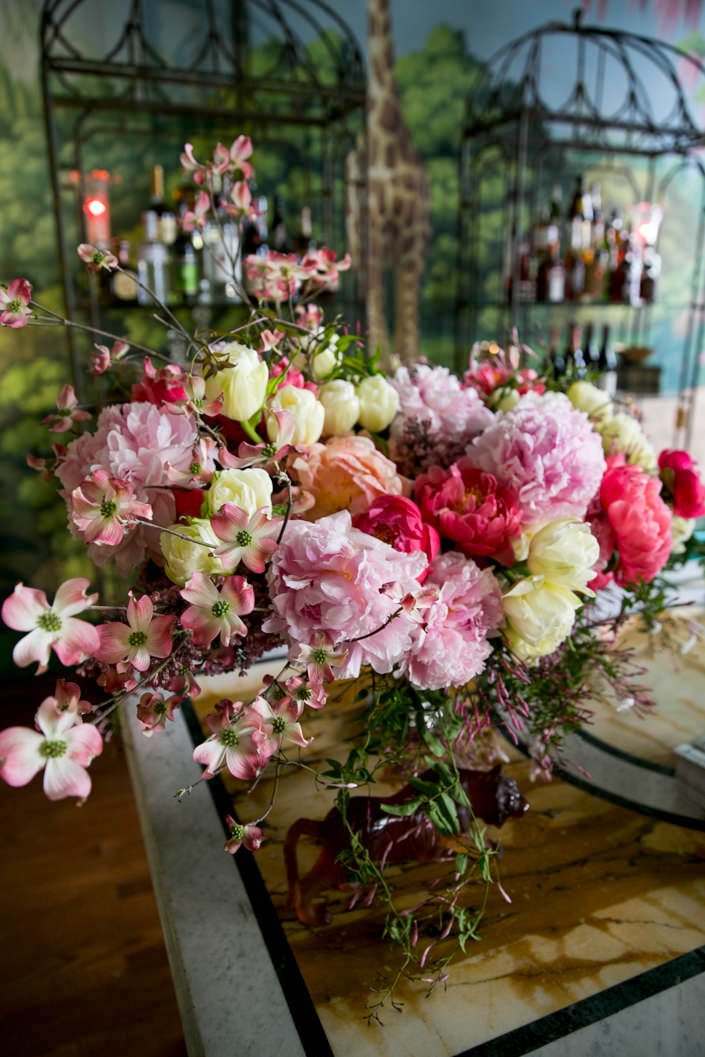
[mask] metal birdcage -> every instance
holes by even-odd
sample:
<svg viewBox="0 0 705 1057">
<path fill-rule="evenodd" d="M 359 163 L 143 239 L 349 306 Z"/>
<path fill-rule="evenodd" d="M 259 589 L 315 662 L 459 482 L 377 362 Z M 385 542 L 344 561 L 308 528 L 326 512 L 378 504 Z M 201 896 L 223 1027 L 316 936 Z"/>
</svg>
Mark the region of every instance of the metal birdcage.
<svg viewBox="0 0 705 1057">
<path fill-rule="evenodd" d="M 202 0 L 198 3 L 169 0 L 119 0 L 96 13 L 95 5 L 83 0 L 45 0 L 41 23 L 42 86 L 60 269 L 67 317 L 87 314 L 95 326 L 102 318 L 93 292 L 78 287 L 75 245 L 84 236 L 80 202 L 87 173 L 106 149 L 116 158 L 153 157 L 157 143 L 172 166 L 184 141 L 201 135 L 227 142 L 240 132 L 252 135 L 257 145 L 283 151 L 306 171 L 306 186 L 321 238 L 340 246 L 344 238 L 343 161 L 364 121 L 366 85 L 362 54 L 353 34 L 332 6 L 320 0 Z M 68 332 L 68 341 L 74 376 L 79 385 L 84 368 L 75 333 Z"/>
<path fill-rule="evenodd" d="M 702 62 L 663 41 L 582 23 L 579 11 L 572 24 L 548 23 L 503 47 L 480 71 L 466 103 L 460 162 L 459 244 L 457 270 L 456 347 L 459 369 L 473 341 L 504 335 L 515 326 L 521 339 L 531 344 L 547 340 L 549 327 L 568 321 L 568 309 L 584 318 L 607 320 L 626 346 L 644 348 L 670 318 L 673 335 L 664 362 L 679 400 L 675 440 L 690 441 L 693 428 L 693 405 L 705 335 L 705 275 L 702 252 L 705 235 L 705 168 L 700 154 L 705 138 L 687 100 L 685 84 L 705 72 Z M 539 305 L 523 299 L 520 275 L 520 235 L 532 225 L 553 184 L 565 184 L 574 174 L 588 171 L 613 187 L 623 202 L 663 202 L 679 188 L 678 208 L 666 209 L 659 250 L 675 214 L 686 214 L 677 233 L 672 225 L 671 257 L 680 256 L 664 273 L 667 296 L 652 305 L 580 304 Z"/>
</svg>

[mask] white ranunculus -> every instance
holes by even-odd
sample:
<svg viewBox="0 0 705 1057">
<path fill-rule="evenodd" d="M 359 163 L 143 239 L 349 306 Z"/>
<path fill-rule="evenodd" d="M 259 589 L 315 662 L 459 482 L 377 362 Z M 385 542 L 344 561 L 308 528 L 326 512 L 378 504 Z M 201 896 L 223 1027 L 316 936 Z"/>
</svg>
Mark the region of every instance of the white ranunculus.
<svg viewBox="0 0 705 1057">
<path fill-rule="evenodd" d="M 586 585 L 595 576 L 593 568 L 599 557 L 599 545 L 588 524 L 569 519 L 562 519 L 545 525 L 531 538 L 527 562 L 530 573 L 536 577 L 542 577 L 545 583 L 559 584 L 573 591 L 587 591 Z"/>
<path fill-rule="evenodd" d="M 533 578 L 527 578 L 514 585 L 503 597 L 503 605 L 507 623 L 505 633 L 512 649 L 519 658 L 530 662 L 554 652 L 570 633 L 575 619 L 575 612 L 581 603 L 577 595 L 561 584 L 549 584 Z"/>
<path fill-rule="evenodd" d="M 618 453 L 624 453 L 628 463 L 640 466 L 648 472 L 654 472 L 657 467 L 657 461 L 654 449 L 644 434 L 639 422 L 633 415 L 626 413 L 618 413 L 603 424 L 599 424 L 597 428 L 602 438 L 603 449 L 606 455 Z"/>
<path fill-rule="evenodd" d="M 226 503 L 231 503 L 245 510 L 250 517 L 256 510 L 264 508 L 271 513 L 272 480 L 268 473 L 260 468 L 247 468 L 245 469 L 227 469 L 215 474 L 212 484 L 206 493 L 209 514 L 213 515 Z"/>
<path fill-rule="evenodd" d="M 216 399 L 221 392 L 223 396 L 223 414 L 234 421 L 247 421 L 263 406 L 268 378 L 268 367 L 255 350 L 237 342 L 217 344 L 212 350 L 228 357 L 230 366 L 219 371 L 206 381 L 206 395 L 209 400 Z"/>
<path fill-rule="evenodd" d="M 160 532 L 160 547 L 165 559 L 165 572 L 174 583 L 183 586 L 194 572 L 201 572 L 207 575 L 222 573 L 224 569 L 219 558 L 212 555 L 208 549 L 217 547 L 220 543 L 207 519 L 195 519 L 189 524 L 176 523 L 168 527 L 179 536 L 165 531 Z M 203 543 L 209 544 L 207 548 Z"/>
<path fill-rule="evenodd" d="M 602 389 L 586 381 L 575 381 L 568 389 L 566 394 L 575 408 L 586 413 L 591 420 L 602 422 L 609 420 L 613 413 L 613 405 L 607 393 Z"/>
<path fill-rule="evenodd" d="M 399 394 L 382 375 L 378 374 L 364 378 L 357 387 L 356 391 L 360 406 L 359 423 L 363 428 L 375 433 L 383 430 L 389 426 L 394 418 L 399 408 Z"/>
<path fill-rule="evenodd" d="M 318 398 L 323 405 L 325 410 L 323 433 L 328 436 L 345 434 L 350 431 L 358 420 L 360 409 L 360 404 L 353 385 L 349 382 L 342 379 L 337 379 L 322 385 L 319 391 Z"/>
<path fill-rule="evenodd" d="M 294 445 L 309 445 L 314 443 L 321 437 L 325 415 L 325 409 L 310 390 L 284 385 L 277 390 L 269 405 L 266 417 L 266 422 L 269 439 L 276 444 L 278 440 L 278 425 L 272 411 L 279 409 L 287 410 L 294 418 L 294 434 L 290 443 Z"/>
</svg>

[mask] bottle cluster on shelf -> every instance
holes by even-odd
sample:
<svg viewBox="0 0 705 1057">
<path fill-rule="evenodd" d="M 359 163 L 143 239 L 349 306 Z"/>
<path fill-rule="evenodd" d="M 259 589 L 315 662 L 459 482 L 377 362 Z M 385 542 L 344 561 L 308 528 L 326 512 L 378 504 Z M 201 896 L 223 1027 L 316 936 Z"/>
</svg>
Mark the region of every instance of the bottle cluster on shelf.
<svg viewBox="0 0 705 1057">
<path fill-rule="evenodd" d="M 513 301 L 515 276 L 517 281 L 516 299 L 520 302 L 558 303 L 569 302 L 588 303 L 601 302 L 636 305 L 649 304 L 655 300 L 657 283 L 661 269 L 661 258 L 655 247 L 661 216 L 660 207 L 644 203 L 635 206 L 630 217 L 626 219 L 618 208 L 612 209 L 608 218 L 603 211 L 600 186 L 596 182 L 586 191 L 583 177 L 578 175 L 568 211 L 562 207 L 562 190 L 559 184 L 554 185 L 549 204 L 544 206 L 531 230 L 509 241 L 505 265 L 505 290 L 508 300 Z"/>
<path fill-rule="evenodd" d="M 578 324 L 572 321 L 567 326 L 565 341 L 561 340 L 560 327 L 554 324 L 550 330 L 550 338 L 547 357 L 547 368 L 557 377 L 568 376 L 579 379 L 589 374 L 595 378 L 597 384 L 613 398 L 617 388 L 617 379 L 618 357 L 610 336 L 610 325 L 603 324 L 599 338 L 597 328 L 591 323 L 587 323 L 583 332 Z"/>
<path fill-rule="evenodd" d="M 151 170 L 151 197 L 142 215 L 142 239 L 136 246 L 127 238 L 111 239 L 109 246 L 118 258 L 121 270 L 102 274 L 106 283 L 103 293 L 107 301 L 124 304 L 152 305 L 151 297 L 143 287 L 151 289 L 163 303 L 174 305 L 238 304 L 243 300 L 241 291 L 253 292 L 242 262 L 249 254 L 264 255 L 271 250 L 282 253 L 296 253 L 300 258 L 316 246 L 312 233 L 312 216 L 310 206 L 301 208 L 296 235 L 291 235 L 284 215 L 281 196 L 273 195 L 272 203 L 251 184 L 257 214 L 242 225 L 222 208 L 218 208 L 215 216 L 208 216 L 205 227 L 188 232 L 183 229 L 183 216 L 194 208 L 198 187 L 182 186 L 175 191 L 171 204 L 165 197 L 163 167 L 155 164 Z M 230 188 L 216 182 L 213 190 L 216 203 L 226 195 Z"/>
</svg>

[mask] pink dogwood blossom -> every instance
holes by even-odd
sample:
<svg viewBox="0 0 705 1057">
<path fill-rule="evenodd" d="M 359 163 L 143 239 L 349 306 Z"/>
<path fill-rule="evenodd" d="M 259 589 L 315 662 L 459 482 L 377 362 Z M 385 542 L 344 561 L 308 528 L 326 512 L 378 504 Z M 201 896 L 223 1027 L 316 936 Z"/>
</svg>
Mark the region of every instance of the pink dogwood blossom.
<svg viewBox="0 0 705 1057">
<path fill-rule="evenodd" d="M 224 846 L 224 850 L 234 855 L 242 845 L 250 851 L 257 851 L 262 843 L 263 837 L 262 830 L 254 824 L 241 824 L 228 814 L 225 819 L 230 835 Z"/>
<path fill-rule="evenodd" d="M 345 663 L 347 655 L 344 649 L 336 650 L 330 637 L 322 631 L 314 635 L 310 643 L 301 645 L 295 663 L 306 667 L 307 677 L 312 687 L 318 688 L 324 683 L 333 682 L 336 677 L 334 669 L 342 667 Z"/>
<path fill-rule="evenodd" d="M 126 532 L 135 518 L 152 520 L 152 505 L 137 500 L 132 487 L 129 483 L 110 476 L 106 470 L 100 468 L 95 470 L 79 487 L 73 490 L 70 502 L 70 517 L 86 542 L 114 546 L 122 542 Z"/>
<path fill-rule="evenodd" d="M 107 370 L 116 362 L 123 357 L 130 347 L 128 342 L 119 339 L 115 341 L 110 349 L 105 345 L 96 344 L 95 347 L 98 353 L 94 357 L 91 369 L 91 373 L 96 374 L 103 374 Z"/>
<path fill-rule="evenodd" d="M 219 460 L 224 467 L 242 469 L 258 465 L 269 468 L 278 469 L 277 464 L 286 457 L 290 451 L 295 428 L 295 420 L 290 411 L 279 409 L 272 412 L 277 424 L 277 443 L 262 443 L 254 445 L 247 442 L 240 443 L 237 456 L 232 455 L 226 448 L 221 448 L 219 454 Z"/>
<path fill-rule="evenodd" d="M 76 619 L 76 615 L 92 605 L 98 599 L 98 594 L 86 595 L 89 582 L 86 578 L 75 578 L 66 581 L 57 589 L 54 602 L 50 605 L 44 592 L 18 583 L 12 595 L 5 600 L 2 607 L 2 619 L 11 628 L 29 633 L 17 642 L 13 651 L 13 660 L 19 667 L 25 667 L 34 661 L 38 663 L 37 674 L 46 671 L 52 647 L 63 664 L 68 666 L 80 663 L 86 656 L 95 655 L 99 645 L 98 630 L 86 621 Z"/>
<path fill-rule="evenodd" d="M 0 732 L 0 776 L 11 786 L 25 786 L 44 767 L 43 791 L 51 801 L 71 796 L 86 798 L 91 791 L 91 780 L 85 768 L 102 752 L 102 738 L 94 725 L 83 723 L 77 709 L 59 706 L 55 697 L 47 697 L 40 706 L 35 716 L 36 730 L 20 727 L 10 727 Z"/>
<path fill-rule="evenodd" d="M 265 508 L 258 509 L 251 517 L 244 510 L 232 503 L 227 503 L 209 520 L 215 535 L 224 542 L 212 552 L 220 558 L 224 570 L 235 570 L 241 562 L 254 573 L 263 573 L 267 559 L 277 550 L 277 543 L 272 537 L 278 534 L 282 518 L 269 518 Z"/>
<path fill-rule="evenodd" d="M 64 384 L 56 400 L 57 412 L 44 417 L 41 421 L 42 425 L 50 425 L 50 432 L 67 432 L 73 424 L 91 419 L 92 415 L 88 412 L 79 408 L 77 398 L 73 386 Z"/>
<path fill-rule="evenodd" d="M 224 765 L 238 779 L 249 780 L 255 778 L 265 765 L 269 757 L 263 747 L 265 739 L 259 715 L 238 702 L 225 700 L 216 705 L 216 712 L 206 717 L 206 723 L 213 732 L 209 738 L 193 750 L 193 760 L 207 767 L 202 777 L 206 779 L 212 778 Z"/>
<path fill-rule="evenodd" d="M 178 707 L 180 698 L 176 695 L 165 699 L 162 695 L 148 691 L 141 696 L 137 706 L 137 718 L 143 735 L 149 737 L 165 729 L 166 721 L 173 721 L 175 708 Z"/>
<path fill-rule="evenodd" d="M 200 191 L 196 199 L 193 210 L 187 210 L 182 217 L 182 227 L 185 232 L 191 232 L 196 228 L 201 229 L 205 228 L 207 221 L 207 216 L 211 206 L 210 196 L 204 191 Z"/>
<path fill-rule="evenodd" d="M 194 643 L 206 647 L 219 635 L 223 646 L 229 646 L 232 638 L 246 636 L 247 628 L 240 617 L 253 611 L 254 605 L 254 591 L 242 576 L 227 576 L 219 590 L 208 576 L 196 571 L 179 594 L 190 604 L 180 617 L 182 626 L 192 631 Z"/>
<path fill-rule="evenodd" d="M 257 696 L 249 706 L 252 711 L 259 715 L 266 740 L 266 751 L 270 756 L 279 751 L 283 743 L 306 747 L 312 739 L 305 739 L 299 721 L 303 706 L 289 697 L 282 698 L 272 705 L 264 696 Z"/>
<path fill-rule="evenodd" d="M 100 641 L 95 655 L 107 664 L 117 664 L 119 671 L 127 671 L 130 665 L 140 672 L 145 672 L 149 668 L 152 657 L 165 658 L 170 655 L 172 648 L 171 630 L 175 620 L 173 615 L 154 616 L 153 602 L 149 595 L 144 595 L 137 601 L 131 593 L 127 608 L 127 624 L 115 621 L 98 626 Z"/>
<path fill-rule="evenodd" d="M 97 248 L 93 245 L 84 243 L 77 246 L 77 252 L 80 259 L 86 263 L 89 271 L 95 273 L 102 269 L 110 271 L 117 267 L 119 262 L 116 256 L 108 251 Z"/>
<path fill-rule="evenodd" d="M 0 286 L 0 325 L 14 329 L 18 329 L 26 326 L 31 314 L 30 304 L 32 289 L 31 285 L 26 279 L 18 278 L 11 281 L 6 289 Z"/>
</svg>

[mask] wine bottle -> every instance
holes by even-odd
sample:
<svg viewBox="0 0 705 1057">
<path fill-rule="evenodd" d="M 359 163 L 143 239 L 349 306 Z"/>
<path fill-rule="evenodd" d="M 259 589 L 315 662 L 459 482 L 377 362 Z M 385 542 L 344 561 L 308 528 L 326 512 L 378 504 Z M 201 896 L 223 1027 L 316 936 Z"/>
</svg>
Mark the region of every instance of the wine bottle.
<svg viewBox="0 0 705 1057">
<path fill-rule="evenodd" d="M 293 249 L 300 260 L 311 250 L 316 249 L 316 243 L 312 235 L 312 215 L 310 207 L 305 206 L 301 209 L 299 229 L 293 244 Z"/>
<path fill-rule="evenodd" d="M 565 369 L 568 374 L 574 377 L 580 378 L 584 376 L 585 372 L 585 361 L 581 343 L 581 332 L 580 327 L 576 322 L 572 321 L 569 325 L 568 332 L 568 341 L 565 353 Z"/>
<path fill-rule="evenodd" d="M 162 165 L 153 165 L 150 171 L 150 184 L 151 192 L 148 210 L 156 214 L 157 220 L 157 226 L 158 240 L 167 246 L 172 245 L 177 235 L 177 223 L 176 216 L 172 208 L 166 204 L 164 197 L 164 171 Z"/>
<path fill-rule="evenodd" d="M 275 194 L 273 200 L 273 214 L 271 227 L 270 242 L 271 247 L 275 252 L 287 254 L 291 252 L 291 246 L 283 213 L 282 200 L 278 194 Z"/>
<path fill-rule="evenodd" d="M 585 328 L 583 347 L 585 361 L 587 370 L 594 372 L 599 371 L 599 349 L 597 341 L 595 337 L 595 328 L 592 322 L 589 322 Z"/>
<path fill-rule="evenodd" d="M 217 301 L 223 300 L 235 303 L 241 301 L 242 264 L 238 226 L 223 207 L 221 203 L 221 196 L 223 185 L 220 174 L 214 172 L 212 189 L 216 205 L 216 217 L 209 215 L 203 234 L 203 275 L 210 285 L 212 300 Z"/>
<path fill-rule="evenodd" d="M 144 240 L 138 250 L 137 275 L 140 282 L 150 289 L 162 303 L 168 303 L 170 290 L 169 277 L 170 260 L 167 246 L 159 240 L 157 214 L 149 208 L 142 216 Z M 140 286 L 137 291 L 138 304 L 148 306 L 153 303 L 149 293 Z"/>
</svg>

